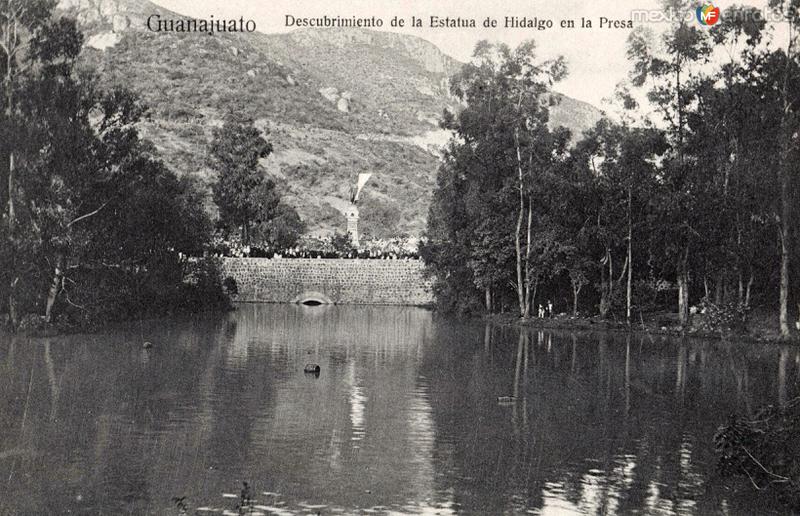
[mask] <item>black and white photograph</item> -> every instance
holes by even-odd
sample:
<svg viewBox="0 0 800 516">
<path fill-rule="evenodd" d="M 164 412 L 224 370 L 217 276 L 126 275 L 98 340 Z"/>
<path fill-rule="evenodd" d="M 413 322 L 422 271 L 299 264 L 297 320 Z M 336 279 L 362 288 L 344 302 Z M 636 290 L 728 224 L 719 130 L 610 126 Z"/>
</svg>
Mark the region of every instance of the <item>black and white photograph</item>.
<svg viewBox="0 0 800 516">
<path fill-rule="evenodd" d="M 800 0 L 0 0 L 0 516 L 100 515 L 220 516 L 541 515 L 771 516 L 800 514 Z"/>
</svg>

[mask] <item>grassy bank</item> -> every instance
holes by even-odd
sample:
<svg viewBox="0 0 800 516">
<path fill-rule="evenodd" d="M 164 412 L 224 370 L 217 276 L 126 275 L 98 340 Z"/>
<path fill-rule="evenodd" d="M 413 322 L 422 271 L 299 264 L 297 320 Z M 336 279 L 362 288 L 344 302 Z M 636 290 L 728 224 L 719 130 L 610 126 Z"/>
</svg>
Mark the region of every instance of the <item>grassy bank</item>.
<svg viewBox="0 0 800 516">
<path fill-rule="evenodd" d="M 530 328 L 551 329 L 575 331 L 605 331 L 626 333 L 693 337 L 743 341 L 748 342 L 800 343 L 800 334 L 794 332 L 789 342 L 781 338 L 778 323 L 778 314 L 765 311 L 756 311 L 748 320 L 743 328 L 734 329 L 730 328 L 710 329 L 707 318 L 702 315 L 693 315 L 689 328 L 682 328 L 678 322 L 677 314 L 667 313 L 636 314 L 635 319 L 630 325 L 622 321 L 603 319 L 598 316 L 588 317 L 574 316 L 561 314 L 543 318 L 534 317 L 524 320 L 512 313 L 494 314 L 485 316 L 486 320 L 500 324 L 513 325 Z"/>
</svg>

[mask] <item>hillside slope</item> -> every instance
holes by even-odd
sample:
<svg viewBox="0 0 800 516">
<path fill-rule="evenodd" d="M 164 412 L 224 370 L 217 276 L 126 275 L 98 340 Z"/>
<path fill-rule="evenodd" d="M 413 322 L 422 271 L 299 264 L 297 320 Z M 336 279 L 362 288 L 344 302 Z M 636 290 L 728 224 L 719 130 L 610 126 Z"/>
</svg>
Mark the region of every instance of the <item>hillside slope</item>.
<svg viewBox="0 0 800 516">
<path fill-rule="evenodd" d="M 156 34 L 144 30 L 147 15 L 177 16 L 143 0 L 61 0 L 61 9 L 78 19 L 88 38 L 83 60 L 97 68 L 106 83 L 125 85 L 139 92 L 151 108 L 150 119 L 141 125 L 143 134 L 155 143 L 167 164 L 181 174 L 192 176 L 207 186 L 215 175 L 208 166 L 205 152 L 213 130 L 230 113 L 243 114 L 257 121 L 276 150 L 264 163 L 266 170 L 280 182 L 288 201 L 296 207 L 312 232 L 321 233 L 344 227 L 343 209 L 351 182 L 359 172 L 375 173 L 362 199 L 362 228 L 381 236 L 403 232 L 416 236 L 423 230 L 439 159 L 434 145 L 446 141 L 447 135 L 438 129 L 438 118 L 444 108 L 457 108 L 457 102 L 449 94 L 448 77 L 462 65 L 428 42 L 415 37 L 363 30 L 302 30 L 280 35 L 219 33 L 215 36 L 167 33 Z M 552 121 L 578 132 L 593 124 L 601 115 L 597 109 L 566 97 L 552 109 Z"/>
</svg>

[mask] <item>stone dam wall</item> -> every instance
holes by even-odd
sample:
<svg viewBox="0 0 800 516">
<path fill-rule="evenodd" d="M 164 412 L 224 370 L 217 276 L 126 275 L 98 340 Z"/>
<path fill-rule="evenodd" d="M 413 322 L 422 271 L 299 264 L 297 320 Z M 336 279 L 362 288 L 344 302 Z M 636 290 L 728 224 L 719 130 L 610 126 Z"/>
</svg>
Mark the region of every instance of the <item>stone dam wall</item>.
<svg viewBox="0 0 800 516">
<path fill-rule="evenodd" d="M 423 275 L 424 263 L 420 260 L 277 258 L 223 258 L 222 263 L 223 277 L 231 277 L 236 281 L 238 289 L 237 301 L 244 302 L 298 303 L 313 302 L 333 304 L 411 305 L 415 306 L 432 305 L 433 299 L 430 280 Z"/>
</svg>

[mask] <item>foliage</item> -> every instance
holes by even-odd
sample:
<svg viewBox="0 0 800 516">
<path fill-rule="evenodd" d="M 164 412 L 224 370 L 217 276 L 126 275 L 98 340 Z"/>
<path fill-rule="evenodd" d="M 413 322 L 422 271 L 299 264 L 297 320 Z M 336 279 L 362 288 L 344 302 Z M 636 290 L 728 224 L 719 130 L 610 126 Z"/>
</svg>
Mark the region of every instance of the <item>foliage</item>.
<svg viewBox="0 0 800 516">
<path fill-rule="evenodd" d="M 349 233 L 343 233 L 337 232 L 331 237 L 330 244 L 334 251 L 340 255 L 348 255 L 354 252 L 355 248 L 353 244 L 352 237 Z"/>
<path fill-rule="evenodd" d="M 439 296 L 449 295 L 454 301 L 450 304 L 459 311 L 476 306 L 478 298 L 485 296 L 489 302 L 493 290 L 502 306 L 504 297 L 518 293 L 521 316 L 527 316 L 535 284 L 549 266 L 538 262 L 534 248 L 549 249 L 541 240 L 535 245 L 530 225 L 543 214 L 546 204 L 539 201 L 545 190 L 542 186 L 563 157 L 569 135 L 566 131 L 551 132 L 548 127 L 550 85 L 565 75 L 564 60 L 537 61 L 535 45 L 532 41 L 524 42 L 515 49 L 482 41 L 476 45 L 472 61 L 454 76 L 451 83 L 452 93 L 467 105 L 457 114 L 445 113 L 442 126 L 453 131 L 455 136 L 446 151 L 437 178 L 437 186 L 429 213 L 427 242 L 420 250 L 435 273 Z M 523 236 L 523 219 L 527 219 L 527 236 Z"/>
<path fill-rule="evenodd" d="M 360 239 L 368 238 L 381 239 L 385 239 L 402 236 L 403 232 L 400 225 L 402 218 L 402 212 L 395 202 L 389 199 L 379 199 L 365 191 L 359 200 L 359 207 L 360 219 L 359 221 Z"/>
<path fill-rule="evenodd" d="M 212 188 L 214 201 L 219 209 L 219 225 L 228 232 L 241 232 L 243 243 L 248 244 L 251 240 L 251 230 L 255 224 L 272 220 L 279 201 L 274 182 L 265 176 L 263 169 L 259 166 L 259 160 L 268 156 L 272 151 L 272 146 L 262 136 L 260 131 L 250 122 L 228 121 L 220 128 L 214 130 L 214 137 L 209 150 L 213 168 L 217 171 L 218 177 Z"/>
<path fill-rule="evenodd" d="M 746 331 L 750 308 L 743 303 L 735 302 L 726 303 L 720 306 L 715 304 L 705 297 L 699 305 L 702 316 L 699 326 L 703 329 L 710 332 L 720 333 L 728 331 L 734 331 L 741 332 Z"/>
<path fill-rule="evenodd" d="M 218 171 L 217 181 L 212 185 L 213 197 L 219 211 L 219 225 L 227 235 L 239 232 L 244 245 L 252 244 L 280 249 L 294 246 L 305 227 L 295 209 L 282 202 L 276 183 L 266 175 L 259 162 L 272 152 L 272 145 L 263 138 L 260 130 L 255 127 L 251 121 L 229 121 L 213 132 L 214 136 L 209 151 L 213 167 Z"/>
<path fill-rule="evenodd" d="M 197 294 L 208 295 L 208 304 L 226 305 L 218 285 L 200 284 L 204 292 L 183 283 L 188 273 L 184 256 L 200 253 L 210 236 L 211 224 L 202 207 L 202 199 L 190 181 L 179 179 L 155 157 L 152 145 L 140 139 L 136 125 L 147 111 L 135 95 L 121 88 L 103 89 L 90 71 L 76 69 L 75 62 L 83 39 L 71 19 L 51 17 L 52 4 L 35 11 L 41 19 L 28 21 L 35 29 L 26 41 L 29 49 L 12 60 L 15 72 L 14 81 L 3 83 L 3 99 L 11 99 L 0 126 L 4 135 L 13 135 L 0 143 L 7 198 L 2 227 L 4 240 L 2 293 L 13 325 L 22 313 L 43 314 L 43 322 L 90 325 L 109 320 L 146 314 L 154 315 L 198 307 Z M 0 7 L 13 10 L 14 1 Z"/>
<path fill-rule="evenodd" d="M 718 456 L 718 469 L 724 477 L 735 477 L 740 476 L 746 478 L 756 490 L 775 494 L 791 511 L 800 511 L 800 428 L 800 398 L 796 398 L 781 406 L 766 406 L 759 410 L 752 420 L 746 420 L 734 415 L 730 421 L 719 429 L 714 439 Z"/>
<path fill-rule="evenodd" d="M 297 244 L 305 229 L 305 225 L 295 209 L 289 205 L 282 202 L 279 202 L 274 211 L 272 218 L 268 220 L 260 222 L 255 229 L 255 241 L 259 244 L 274 249 L 285 249 L 293 247 Z"/>
<path fill-rule="evenodd" d="M 596 307 L 601 317 L 623 317 L 633 324 L 635 311 L 678 311 L 682 328 L 691 327 L 691 304 L 706 311 L 694 321 L 705 331 L 747 331 L 747 315 L 755 304 L 779 298 L 782 333 L 786 334 L 791 286 L 800 284 L 788 275 L 800 257 L 797 227 L 790 223 L 798 214 L 800 183 L 800 153 L 793 142 L 800 127 L 800 62 L 796 35 L 784 49 L 768 45 L 770 26 L 750 7 L 732 7 L 725 23 L 705 31 L 677 16 L 660 34 L 644 27 L 632 31 L 627 46 L 632 69 L 629 84 L 621 84 L 616 95 L 624 110 L 617 123 L 604 118 L 577 139 L 566 138 L 545 126 L 549 82 L 535 79 L 549 67 L 535 64 L 532 43 L 513 51 L 501 45 L 478 44 L 473 61 L 452 78 L 453 94 L 466 104 L 458 114 L 444 113 L 443 126 L 456 134 L 442 159 L 428 221 L 428 239 L 420 251 L 437 279 L 435 290 L 440 308 L 457 311 L 486 309 L 503 310 L 516 305 L 524 318 L 540 291 L 563 305 L 570 296 L 575 313 L 579 305 Z M 773 2 L 782 20 L 800 21 L 795 4 Z M 665 9 L 684 12 L 689 4 L 681 0 L 669 0 Z M 643 88 L 648 103 L 641 104 L 631 88 Z M 716 49 L 724 47 L 727 58 L 711 59 Z M 552 81 L 560 76 L 560 65 L 553 62 Z M 677 304 L 667 297 L 677 293 Z"/>
</svg>

